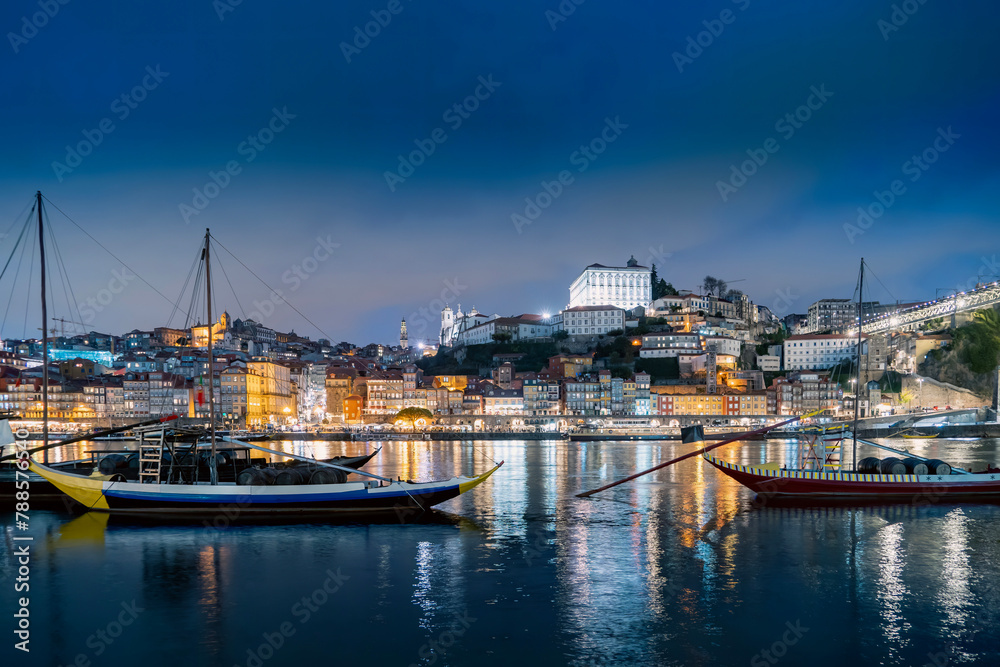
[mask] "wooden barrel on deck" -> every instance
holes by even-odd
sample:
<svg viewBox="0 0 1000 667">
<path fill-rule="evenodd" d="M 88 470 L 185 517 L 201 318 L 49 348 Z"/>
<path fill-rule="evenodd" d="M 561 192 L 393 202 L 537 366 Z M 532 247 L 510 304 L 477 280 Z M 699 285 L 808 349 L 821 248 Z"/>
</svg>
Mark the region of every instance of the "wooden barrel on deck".
<svg viewBox="0 0 1000 667">
<path fill-rule="evenodd" d="M 879 469 L 880 474 L 886 474 L 899 475 L 908 473 L 906 467 L 900 459 L 893 457 L 887 457 L 880 462 Z"/>
<path fill-rule="evenodd" d="M 949 464 L 938 459 L 927 460 L 926 463 L 930 475 L 939 475 L 943 476 L 952 474 L 952 468 Z"/>
<path fill-rule="evenodd" d="M 902 460 L 902 462 L 906 467 L 907 473 L 917 475 L 926 475 L 929 473 L 929 469 L 924 461 L 910 457 Z"/>
<path fill-rule="evenodd" d="M 313 471 L 310 476 L 308 482 L 310 484 L 337 484 L 346 482 L 347 478 L 347 473 L 338 469 L 324 468 Z"/>
<path fill-rule="evenodd" d="M 876 457 L 867 457 L 859 460 L 857 464 L 857 472 L 860 474 L 878 474 L 879 472 L 880 459 Z"/>
<path fill-rule="evenodd" d="M 307 484 L 309 481 L 309 473 L 305 470 L 298 467 L 282 469 L 276 475 L 274 484 L 279 485 L 294 485 Z"/>
<path fill-rule="evenodd" d="M 237 477 L 237 484 L 241 485 L 264 486 L 273 485 L 278 472 L 272 468 L 262 468 L 248 467 L 241 471 Z"/>
</svg>

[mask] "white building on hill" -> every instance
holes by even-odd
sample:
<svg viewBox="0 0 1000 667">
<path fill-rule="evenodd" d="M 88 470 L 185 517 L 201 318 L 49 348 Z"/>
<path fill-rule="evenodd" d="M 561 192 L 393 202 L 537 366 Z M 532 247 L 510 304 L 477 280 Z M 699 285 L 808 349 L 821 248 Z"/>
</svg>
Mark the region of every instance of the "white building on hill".
<svg viewBox="0 0 1000 667">
<path fill-rule="evenodd" d="M 651 300 L 651 268 L 640 265 L 632 256 L 625 267 L 610 267 L 599 264 L 588 265 L 570 287 L 570 298 L 569 307 L 610 305 L 629 310 L 639 306 L 646 308 Z"/>
</svg>

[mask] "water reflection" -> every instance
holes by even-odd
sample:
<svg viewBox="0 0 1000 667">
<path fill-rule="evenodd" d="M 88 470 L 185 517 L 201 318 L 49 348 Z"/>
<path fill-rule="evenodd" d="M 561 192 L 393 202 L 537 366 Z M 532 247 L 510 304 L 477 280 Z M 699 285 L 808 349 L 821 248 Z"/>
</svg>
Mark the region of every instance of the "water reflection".
<svg viewBox="0 0 1000 667">
<path fill-rule="evenodd" d="M 550 442 L 388 442 L 366 469 L 385 476 L 432 480 L 484 470 L 501 458 L 507 463 L 489 482 L 405 527 L 394 517 L 378 522 L 308 520 L 206 527 L 201 521 L 161 523 L 96 514 L 37 513 L 37 522 L 51 534 L 37 555 L 39 639 L 52 639 L 39 664 L 66 664 L 120 601 L 137 598 L 149 614 L 113 646 L 106 658 L 122 661 L 156 647 L 145 667 L 163 664 L 247 664 L 247 650 L 285 621 L 297 629 L 273 664 L 307 664 L 327 655 L 332 635 L 352 637 L 352 645 L 337 645 L 336 661 L 371 660 L 372 646 L 383 664 L 427 664 L 431 642 L 449 638 L 437 664 L 569 663 L 686 665 L 745 664 L 782 636 L 788 622 L 813 628 L 788 650 L 787 664 L 841 665 L 861 657 L 866 664 L 923 664 L 927 653 L 949 647 L 970 664 L 997 664 L 1000 633 L 995 624 L 972 627 L 972 617 L 1000 601 L 988 582 L 1000 579 L 1000 507 L 988 504 L 807 507 L 755 502 L 749 492 L 695 458 L 582 501 L 572 495 L 686 452 L 680 443 L 574 443 Z M 350 578 L 306 624 L 292 610 L 323 583 L 329 571 Z M 280 443 L 268 446 L 325 457 L 371 452 L 370 443 Z M 760 442 L 725 452 L 739 462 L 781 461 L 789 455 L 786 442 Z M 963 450 L 970 444 L 935 441 L 927 445 L 952 460 L 984 455 Z M 449 635 L 462 617 L 477 619 L 460 634 Z"/>
</svg>

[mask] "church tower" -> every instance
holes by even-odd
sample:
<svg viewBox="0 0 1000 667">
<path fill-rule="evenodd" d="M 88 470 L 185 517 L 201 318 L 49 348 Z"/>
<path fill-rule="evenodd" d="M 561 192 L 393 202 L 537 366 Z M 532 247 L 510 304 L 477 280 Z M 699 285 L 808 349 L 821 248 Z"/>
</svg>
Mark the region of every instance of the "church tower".
<svg viewBox="0 0 1000 667">
<path fill-rule="evenodd" d="M 453 311 L 451 309 L 447 304 L 441 311 L 441 328 L 439 341 L 440 345 L 450 346 L 453 329 L 455 323 Z"/>
<path fill-rule="evenodd" d="M 407 328 L 405 319 L 402 319 L 401 323 L 399 344 L 402 349 L 408 349 L 408 341 Z"/>
</svg>

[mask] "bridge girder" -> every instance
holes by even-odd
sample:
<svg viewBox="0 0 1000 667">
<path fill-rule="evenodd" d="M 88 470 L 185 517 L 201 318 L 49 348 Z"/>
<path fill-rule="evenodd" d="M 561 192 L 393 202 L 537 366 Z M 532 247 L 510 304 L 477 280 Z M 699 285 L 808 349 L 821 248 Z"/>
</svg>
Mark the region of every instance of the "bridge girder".
<svg viewBox="0 0 1000 667">
<path fill-rule="evenodd" d="M 963 292 L 903 310 L 886 313 L 875 318 L 862 322 L 862 331 L 867 334 L 878 334 L 900 329 L 934 319 L 959 313 L 977 310 L 1000 302 L 1000 282 L 995 282 L 974 290 Z"/>
</svg>

